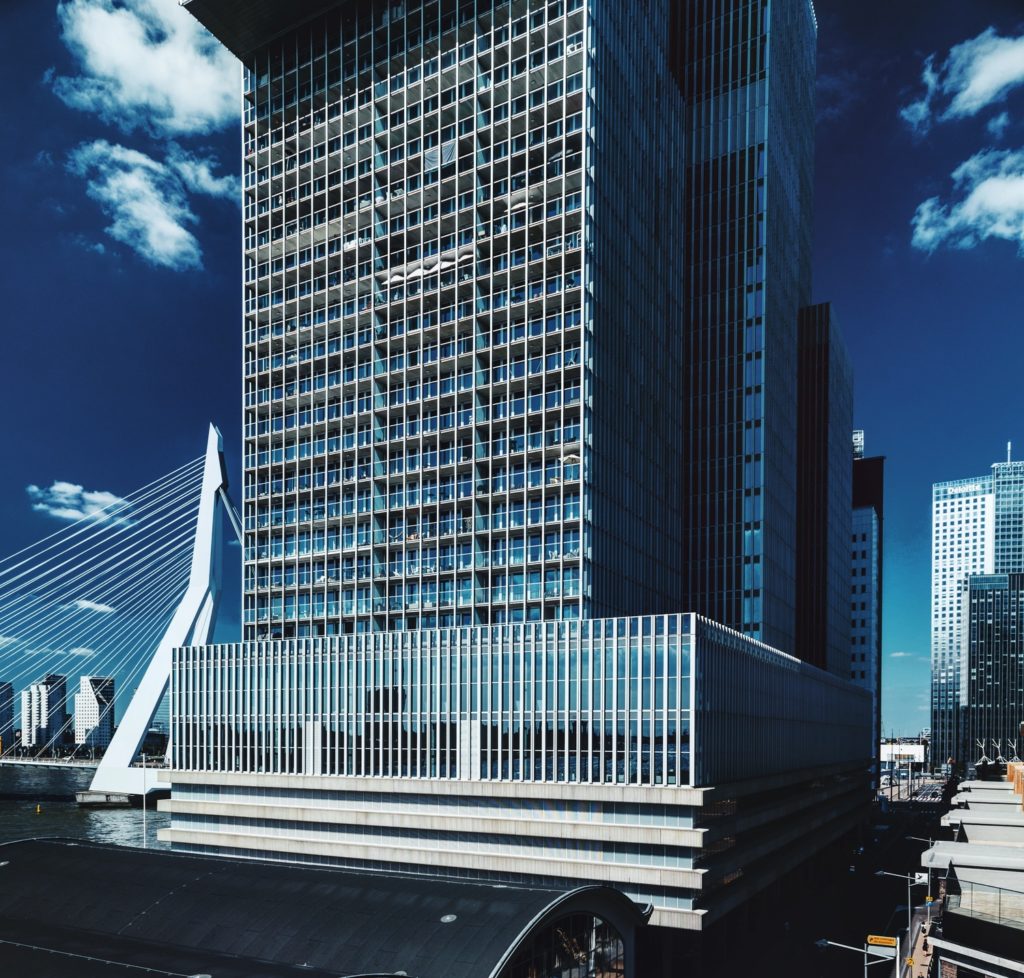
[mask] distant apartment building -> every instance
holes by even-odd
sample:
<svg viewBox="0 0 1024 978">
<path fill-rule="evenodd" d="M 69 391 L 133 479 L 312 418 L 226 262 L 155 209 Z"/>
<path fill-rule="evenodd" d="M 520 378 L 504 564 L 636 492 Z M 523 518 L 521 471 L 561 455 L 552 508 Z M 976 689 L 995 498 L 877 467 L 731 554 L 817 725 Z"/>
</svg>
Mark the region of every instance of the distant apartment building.
<svg viewBox="0 0 1024 978">
<path fill-rule="evenodd" d="M 14 710 L 14 695 L 12 682 L 0 681 L 0 751 L 7 751 L 13 746 L 15 733 Z"/>
<path fill-rule="evenodd" d="M 881 716 L 884 528 L 884 456 L 865 457 L 864 431 L 854 431 L 852 493 L 853 517 L 850 539 L 850 570 L 849 607 L 850 629 L 849 666 L 850 679 L 870 691 L 873 699 L 873 744 L 881 741 Z"/>
<path fill-rule="evenodd" d="M 113 735 L 115 680 L 111 677 L 101 677 L 83 676 L 80 680 L 80 688 L 74 699 L 74 712 L 75 744 L 92 748 L 104 748 L 108 746 Z"/>
<path fill-rule="evenodd" d="M 968 605 L 965 600 L 971 575 L 1012 574 L 1024 571 L 1024 462 L 1008 460 L 993 464 L 988 475 L 934 484 L 932 505 L 931 672 L 932 760 L 937 765 L 949 763 L 963 764 L 971 762 L 973 750 L 961 723 L 963 702 L 960 690 L 966 644 L 966 616 Z"/>
<path fill-rule="evenodd" d="M 39 749 L 60 746 L 64 741 L 68 726 L 66 680 L 63 675 L 50 674 L 40 681 L 32 684 L 21 693 L 22 746 Z"/>
</svg>

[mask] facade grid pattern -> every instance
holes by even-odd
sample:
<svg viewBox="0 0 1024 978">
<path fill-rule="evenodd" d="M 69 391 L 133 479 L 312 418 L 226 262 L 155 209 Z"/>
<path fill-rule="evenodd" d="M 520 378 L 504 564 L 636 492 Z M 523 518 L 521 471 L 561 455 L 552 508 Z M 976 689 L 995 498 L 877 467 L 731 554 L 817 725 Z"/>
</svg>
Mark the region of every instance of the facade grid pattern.
<svg viewBox="0 0 1024 978">
<path fill-rule="evenodd" d="M 668 610 L 675 602 L 672 542 L 679 534 L 670 481 L 664 474 L 679 425 L 649 407 L 654 424 L 637 458 L 627 458 L 628 432 L 611 438 L 594 424 L 594 401 L 616 404 L 602 415 L 616 417 L 620 388 L 611 358 L 628 321 L 642 314 L 649 323 L 638 370 L 628 373 L 635 397 L 650 397 L 652 379 L 663 389 L 676 379 L 671 301 L 681 265 L 679 242 L 654 261 L 643 301 L 623 308 L 610 298 L 595 312 L 592 262 L 602 253 L 594 222 L 612 206 L 607 192 L 594 204 L 595 91 L 591 72 L 596 22 L 584 0 L 536 4 L 505 2 L 422 3 L 398 18 L 366 5 L 349 4 L 251 56 L 245 74 L 244 143 L 245 293 L 245 520 L 244 637 L 277 638 L 585 617 L 594 610 Z M 615 557 L 628 556 L 626 575 L 606 572 L 605 595 L 594 605 L 594 514 L 621 525 Z M 663 489 L 649 499 L 629 494 L 625 465 Z M 674 186 L 667 163 L 676 154 L 651 148 L 665 187 Z M 660 80 L 651 67 L 636 83 L 648 90 Z M 650 550 L 664 573 L 652 574 L 640 556 Z"/>
</svg>

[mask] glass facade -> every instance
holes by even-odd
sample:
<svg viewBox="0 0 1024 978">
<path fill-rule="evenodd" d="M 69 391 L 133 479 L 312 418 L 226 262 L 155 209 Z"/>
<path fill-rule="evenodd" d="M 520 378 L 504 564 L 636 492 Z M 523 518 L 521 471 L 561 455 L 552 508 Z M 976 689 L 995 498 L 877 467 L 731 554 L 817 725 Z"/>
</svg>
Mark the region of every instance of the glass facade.
<svg viewBox="0 0 1024 978">
<path fill-rule="evenodd" d="M 683 31 L 682 76 L 689 120 L 686 175 L 687 270 L 686 373 L 683 473 L 685 606 L 783 650 L 794 651 L 796 630 L 797 342 L 797 309 L 809 303 L 816 23 L 808 0 L 696 0 L 678 7 Z"/>
<path fill-rule="evenodd" d="M 328 776 L 644 785 L 710 785 L 788 769 L 799 756 L 804 766 L 848 763 L 871 755 L 865 718 L 869 696 L 844 681 L 695 615 L 663 616 L 356 635 L 331 639 L 188 647 L 175 651 L 172 673 L 172 765 L 176 770 Z"/>
<path fill-rule="evenodd" d="M 678 504 L 668 472 L 678 452 L 679 308 L 682 249 L 680 224 L 660 216 L 679 212 L 682 105 L 655 16 L 639 23 L 616 5 L 577 0 L 435 3 L 396 8 L 349 2 L 246 58 L 244 114 L 245 326 L 245 638 L 280 638 L 586 617 L 593 613 L 665 611 L 678 606 Z M 656 105 L 659 110 L 620 126 L 625 105 Z M 620 192 L 641 174 L 636 195 Z"/>
<path fill-rule="evenodd" d="M 622 937 L 609 923 L 591 915 L 578 913 L 561 918 L 533 934 L 508 965 L 500 972 L 500 978 L 578 978 L 625 978 L 627 973 L 625 948 Z"/>
<path fill-rule="evenodd" d="M 356 776 L 649 784 L 690 783 L 690 616 L 675 616 L 374 634 L 327 642 L 252 643 L 180 649 L 176 654 L 173 689 L 173 765 L 176 769 Z"/>
<path fill-rule="evenodd" d="M 1018 743 L 1020 727 L 1024 717 L 1024 573 L 970 576 L 965 586 L 965 619 L 964 648 L 960 666 L 960 743 L 956 754 L 970 764 L 985 755 L 991 760 L 1010 759 L 1024 749 L 1024 743 Z"/>
</svg>

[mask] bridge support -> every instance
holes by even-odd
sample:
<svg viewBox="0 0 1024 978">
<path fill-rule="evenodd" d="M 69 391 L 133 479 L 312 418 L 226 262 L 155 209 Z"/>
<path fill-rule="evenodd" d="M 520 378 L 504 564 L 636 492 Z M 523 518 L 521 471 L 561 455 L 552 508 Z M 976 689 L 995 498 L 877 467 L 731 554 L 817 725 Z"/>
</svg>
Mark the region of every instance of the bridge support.
<svg viewBox="0 0 1024 978">
<path fill-rule="evenodd" d="M 184 596 L 173 615 L 98 767 L 89 790 L 77 793 L 78 804 L 91 807 L 122 806 L 130 803 L 132 796 L 170 791 L 170 784 L 161 779 L 162 768 L 136 766 L 135 762 L 158 706 L 169 685 L 173 649 L 181 646 L 206 644 L 212 633 L 220 596 L 222 512 L 226 511 L 234 531 L 241 540 L 240 525 L 226 494 L 227 482 L 220 431 L 210 425 L 189 581 Z M 167 755 L 172 747 L 168 738 Z"/>
</svg>

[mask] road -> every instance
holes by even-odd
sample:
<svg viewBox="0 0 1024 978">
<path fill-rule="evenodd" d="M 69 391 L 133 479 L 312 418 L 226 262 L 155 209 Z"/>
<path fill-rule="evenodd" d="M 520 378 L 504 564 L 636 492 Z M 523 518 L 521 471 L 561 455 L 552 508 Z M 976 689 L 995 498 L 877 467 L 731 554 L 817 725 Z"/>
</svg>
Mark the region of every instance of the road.
<svg viewBox="0 0 1024 978">
<path fill-rule="evenodd" d="M 823 938 L 861 948 L 868 934 L 899 936 L 907 929 L 907 888 L 904 879 L 875 875 L 879 871 L 903 874 L 921 872 L 920 857 L 927 844 L 906 837 L 936 838 L 942 809 L 940 785 L 922 785 L 911 801 L 893 805 L 888 815 L 877 813 L 858 846 L 835 850 L 817 859 L 812 876 L 804 882 L 804 893 L 794 894 L 785 907 L 782 920 L 778 911 L 765 907 L 770 923 L 758 929 L 747 973 L 770 973 L 762 970 L 771 963 L 771 973 L 799 978 L 863 978 L 863 955 L 835 948 L 819 949 L 815 942 Z M 916 907 L 925 903 L 926 885 L 912 887 L 912 903 Z M 868 973 L 874 978 L 891 978 L 892 968 L 880 964 Z"/>
</svg>

